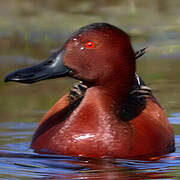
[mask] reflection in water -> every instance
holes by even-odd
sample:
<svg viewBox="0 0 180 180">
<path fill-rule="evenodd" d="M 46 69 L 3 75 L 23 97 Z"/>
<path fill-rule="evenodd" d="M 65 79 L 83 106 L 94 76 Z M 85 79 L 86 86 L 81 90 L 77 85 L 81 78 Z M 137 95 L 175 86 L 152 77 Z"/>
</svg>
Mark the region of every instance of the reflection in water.
<svg viewBox="0 0 180 180">
<path fill-rule="evenodd" d="M 47 179 L 171 179 L 179 177 L 180 165 L 180 128 L 179 124 L 180 120 L 180 78 L 180 73 L 179 69 L 180 65 L 180 42 L 179 9 L 180 1 L 176 0 L 172 1 L 164 0 L 150 1 L 140 0 L 116 0 L 112 1 L 106 0 L 92 1 L 86 0 L 47 0 L 31 1 L 7 0 L 0 2 L 0 108 L 0 179 L 24 179 L 28 178 Z M 145 46 L 149 46 L 149 52 L 138 61 L 138 72 L 153 90 L 157 96 L 160 102 L 170 116 L 169 119 L 173 125 L 176 136 L 176 152 L 160 159 L 148 161 L 113 159 L 92 159 L 60 156 L 38 155 L 33 153 L 28 149 L 34 129 L 42 116 L 72 85 L 72 80 L 55 80 L 39 83 L 31 86 L 11 84 L 5 85 L 3 82 L 4 75 L 15 69 L 32 64 L 35 64 L 49 56 L 50 51 L 59 48 L 70 33 L 84 25 L 99 21 L 104 21 L 120 27 L 129 33 L 132 38 L 135 50 Z"/>
<path fill-rule="evenodd" d="M 158 179 L 173 178 L 174 176 L 169 174 L 168 166 L 177 166 L 177 164 L 171 164 L 171 157 L 166 157 L 156 160 L 152 161 L 113 159 L 96 159 L 88 158 L 74 157 L 51 155 L 41 155 L 30 153 L 14 153 L 6 151 L 0 151 L 0 165 L 3 167 L 0 173 L 5 175 L 9 174 L 13 174 L 15 171 L 20 173 L 16 174 L 16 178 L 21 176 L 28 177 L 42 179 L 46 178 L 47 179 L 91 179 L 117 179 L 121 178 L 126 179 Z M 180 160 L 180 156 L 175 158 L 176 162 Z M 175 168 L 173 171 L 176 172 Z"/>
</svg>

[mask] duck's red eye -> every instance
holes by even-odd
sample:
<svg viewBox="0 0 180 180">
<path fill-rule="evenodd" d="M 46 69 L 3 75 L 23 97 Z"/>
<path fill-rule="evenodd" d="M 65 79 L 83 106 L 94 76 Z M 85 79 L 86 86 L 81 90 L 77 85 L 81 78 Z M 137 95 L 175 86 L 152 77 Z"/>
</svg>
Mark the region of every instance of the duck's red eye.
<svg viewBox="0 0 180 180">
<path fill-rule="evenodd" d="M 92 42 L 90 41 L 86 43 L 86 48 L 92 48 L 96 45 Z"/>
</svg>

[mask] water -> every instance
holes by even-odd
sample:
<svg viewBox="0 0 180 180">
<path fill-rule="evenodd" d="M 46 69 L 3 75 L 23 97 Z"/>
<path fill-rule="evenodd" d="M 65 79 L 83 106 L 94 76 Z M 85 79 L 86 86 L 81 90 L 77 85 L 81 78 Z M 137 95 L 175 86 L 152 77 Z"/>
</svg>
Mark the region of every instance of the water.
<svg viewBox="0 0 180 180">
<path fill-rule="evenodd" d="M 127 0 L 129 1 L 117 0 L 112 2 L 107 0 L 95 1 L 81 0 L 73 1 L 43 0 L 35 1 L 3 0 L 0 3 L 0 108 L 0 179 L 110 179 L 180 179 L 180 93 L 180 73 L 179 69 L 180 65 L 180 28 L 179 8 L 180 4 L 178 0 L 171 1 L 165 0 L 159 0 L 147 2 L 144 0 Z M 99 21 L 103 21 L 111 23 L 120 27 L 126 31 L 132 36 L 134 50 L 144 46 L 149 46 L 149 52 L 137 62 L 137 71 L 143 78 L 148 85 L 152 88 L 154 93 L 165 110 L 175 132 L 176 152 L 169 154 L 158 159 L 144 160 L 102 159 L 97 159 L 77 157 L 44 155 L 35 154 L 29 147 L 34 130 L 43 115 L 72 85 L 76 81 L 66 78 L 41 82 L 32 85 L 14 84 L 15 83 L 4 84 L 3 79 L 4 75 L 13 70 L 22 67 L 35 64 L 50 55 L 51 51 L 60 47 L 71 32 L 86 24 Z"/>
</svg>

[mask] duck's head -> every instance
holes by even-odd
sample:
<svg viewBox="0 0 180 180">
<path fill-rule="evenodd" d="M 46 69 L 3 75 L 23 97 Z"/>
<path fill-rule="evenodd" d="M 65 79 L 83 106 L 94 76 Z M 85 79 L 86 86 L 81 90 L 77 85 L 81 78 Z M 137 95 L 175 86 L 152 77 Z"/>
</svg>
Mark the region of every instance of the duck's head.
<svg viewBox="0 0 180 180">
<path fill-rule="evenodd" d="M 132 76 L 134 78 L 135 64 L 135 55 L 131 46 L 130 40 L 128 35 L 123 31 L 116 27 L 112 25 L 104 23 L 94 23 L 81 28 L 70 37 L 65 43 L 62 48 L 55 53 L 43 62 L 37 65 L 30 67 L 21 69 L 13 72 L 9 74 L 5 77 L 5 81 L 13 81 L 23 83 L 33 83 L 41 80 L 62 77 L 66 76 L 70 76 L 83 81 L 86 84 L 90 86 L 95 85 L 99 85 L 104 84 L 108 81 L 116 81 L 116 79 L 122 80 Z"/>
</svg>

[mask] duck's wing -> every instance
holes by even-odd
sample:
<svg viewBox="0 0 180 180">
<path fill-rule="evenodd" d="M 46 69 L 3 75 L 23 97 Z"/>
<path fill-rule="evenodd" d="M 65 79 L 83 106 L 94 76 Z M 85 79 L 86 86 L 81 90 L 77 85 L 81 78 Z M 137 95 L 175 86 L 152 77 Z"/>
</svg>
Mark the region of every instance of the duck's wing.
<svg viewBox="0 0 180 180">
<path fill-rule="evenodd" d="M 137 59 L 144 55 L 147 51 L 149 49 L 146 47 L 144 47 L 135 52 L 135 59 Z"/>
<path fill-rule="evenodd" d="M 43 117 L 40 122 L 39 125 L 36 130 L 32 140 L 32 143 L 42 134 L 47 131 L 51 128 L 57 124 L 61 123 L 60 122 L 65 120 L 78 105 L 79 104 L 81 100 L 80 98 L 73 101 L 73 102 L 70 100 L 69 93 L 67 93 L 54 105 L 51 108 Z"/>
<path fill-rule="evenodd" d="M 147 101 L 151 101 L 151 102 L 156 104 L 161 108 L 162 108 L 156 99 L 152 92 L 151 88 L 147 86 L 140 76 L 136 73 L 135 74 L 134 81 L 133 85 L 132 90 L 129 94 L 121 109 L 120 114 L 120 118 L 125 121 L 129 121 L 137 117 L 146 107 Z"/>
<path fill-rule="evenodd" d="M 119 114 L 120 118 L 125 121 L 129 121 L 135 118 L 136 117 L 145 109 L 146 105 L 146 100 L 152 96 L 151 88 L 145 85 L 144 81 L 135 73 L 134 83 L 132 89 L 132 90 L 129 94 L 126 100 L 122 106 L 121 110 Z"/>
</svg>

